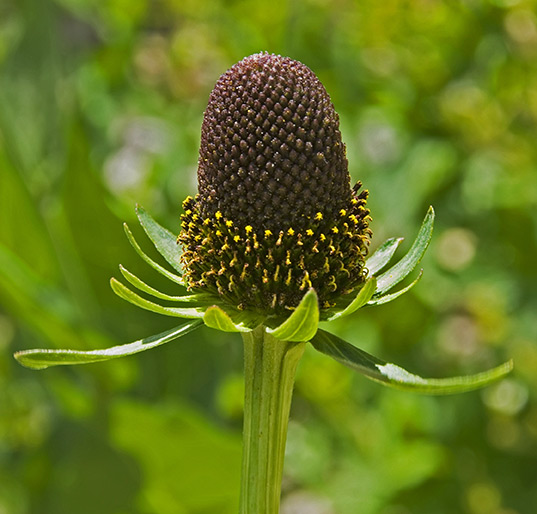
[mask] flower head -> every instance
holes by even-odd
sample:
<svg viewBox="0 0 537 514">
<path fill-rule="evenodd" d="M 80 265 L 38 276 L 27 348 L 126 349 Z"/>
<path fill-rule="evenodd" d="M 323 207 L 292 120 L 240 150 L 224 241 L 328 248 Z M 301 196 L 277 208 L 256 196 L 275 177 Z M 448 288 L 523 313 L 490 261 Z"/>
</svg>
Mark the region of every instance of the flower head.
<svg viewBox="0 0 537 514">
<path fill-rule="evenodd" d="M 274 314 L 288 313 L 298 305 L 306 292 L 312 288 L 316 291 L 321 309 L 332 307 L 337 297 L 350 293 L 363 285 L 366 276 L 365 259 L 369 242 L 369 212 L 366 207 L 367 191 L 359 192 L 360 182 L 351 189 L 345 149 L 339 129 L 339 118 L 323 85 L 308 67 L 289 58 L 263 53 L 245 58 L 221 76 L 211 94 L 203 121 L 198 170 L 199 195 L 185 200 L 180 241 L 184 247 L 182 260 L 190 289 L 215 293 L 236 308 Z"/>
<path fill-rule="evenodd" d="M 126 234 L 134 249 L 151 267 L 181 287 L 187 287 L 191 294 L 175 296 L 156 290 L 120 265 L 122 277 L 144 294 L 172 304 L 168 306 L 145 298 L 113 278 L 110 283 L 117 295 L 139 307 L 165 315 L 189 319 L 187 323 L 157 335 L 104 350 L 26 350 L 14 355 L 24 365 L 38 370 L 52 365 L 90 363 L 134 354 L 175 340 L 204 324 L 220 330 L 243 333 L 246 342 L 253 333 L 289 343 L 310 342 L 315 349 L 383 384 L 437 395 L 478 388 L 502 377 L 512 369 L 511 362 L 477 375 L 447 379 L 424 379 L 370 355 L 318 327 L 319 322 L 349 315 L 363 307 L 392 302 L 415 285 L 422 274 L 403 289 L 389 292 L 412 272 L 427 249 L 432 234 L 434 213 L 431 207 L 409 252 L 389 269 L 385 270 L 403 238 L 389 239 L 367 258 L 370 235 L 367 191 L 360 191 L 360 182 L 351 188 L 344 145 L 339 130 L 338 116 L 323 85 L 305 65 L 287 58 L 264 53 L 245 58 L 220 77 L 210 97 L 203 123 L 198 169 L 199 195 L 185 199 L 179 238 L 158 224 L 143 208 L 137 207 L 139 221 L 160 254 L 175 271 L 158 264 L 144 253 L 125 224 Z"/>
</svg>

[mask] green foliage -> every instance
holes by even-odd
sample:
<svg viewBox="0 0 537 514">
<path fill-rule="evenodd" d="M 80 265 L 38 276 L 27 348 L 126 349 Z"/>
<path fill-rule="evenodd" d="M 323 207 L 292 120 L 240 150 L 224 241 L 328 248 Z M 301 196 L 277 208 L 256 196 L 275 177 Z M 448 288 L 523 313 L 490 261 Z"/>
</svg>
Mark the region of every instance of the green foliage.
<svg viewBox="0 0 537 514">
<path fill-rule="evenodd" d="M 178 233 L 181 200 L 194 193 L 199 131 L 207 96 L 218 76 L 245 55 L 265 49 L 304 61 L 322 79 L 340 114 L 351 172 L 370 192 L 374 251 L 388 236 L 412 234 L 428 204 L 436 206 L 435 234 L 423 262 L 424 276 L 408 294 L 385 305 L 333 321 L 329 330 L 376 355 L 427 376 L 473 373 L 514 356 L 515 374 L 483 392 L 443 398 L 409 395 L 370 383 L 318 352 L 306 351 L 299 368 L 289 439 L 283 508 L 311 505 L 320 512 L 376 514 L 530 514 L 537 503 L 537 404 L 536 254 L 537 170 L 536 122 L 537 38 L 534 1 L 420 2 L 245 2 L 8 0 L 0 9 L 0 509 L 13 514 L 193 512 L 235 512 L 239 486 L 240 420 L 220 405 L 240 405 L 240 390 L 223 386 L 242 369 L 239 338 L 203 328 L 172 345 L 123 360 L 70 369 L 62 367 L 38 373 L 19 367 L 11 353 L 33 347 L 96 350 L 171 328 L 169 320 L 126 304 L 111 292 L 107 282 L 118 264 L 169 296 L 185 296 L 181 277 L 175 275 L 177 287 L 141 263 L 120 229 L 126 218 L 138 241 L 144 241 L 131 208 L 139 201 L 164 226 Z M 409 247 L 397 240 L 385 252 Z M 147 258 L 159 260 L 150 247 Z"/>
</svg>

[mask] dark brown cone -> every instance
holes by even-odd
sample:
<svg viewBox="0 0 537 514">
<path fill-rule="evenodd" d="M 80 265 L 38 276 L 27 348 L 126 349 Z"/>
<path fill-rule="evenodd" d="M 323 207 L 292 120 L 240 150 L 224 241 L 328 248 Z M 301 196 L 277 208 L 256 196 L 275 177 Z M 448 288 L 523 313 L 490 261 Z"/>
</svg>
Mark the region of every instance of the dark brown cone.
<svg viewBox="0 0 537 514">
<path fill-rule="evenodd" d="M 339 211 L 347 206 L 351 198 L 350 180 L 344 146 L 339 129 L 339 118 L 324 87 L 309 68 L 298 62 L 285 57 L 262 53 L 245 58 L 221 76 L 211 94 L 203 122 L 198 170 L 199 204 L 202 217 L 212 218 L 217 211 L 240 227 L 251 225 L 256 232 L 268 229 L 276 231 L 289 229 L 301 230 L 308 226 L 308 220 L 321 212 L 326 220 L 335 220 Z"/>
</svg>

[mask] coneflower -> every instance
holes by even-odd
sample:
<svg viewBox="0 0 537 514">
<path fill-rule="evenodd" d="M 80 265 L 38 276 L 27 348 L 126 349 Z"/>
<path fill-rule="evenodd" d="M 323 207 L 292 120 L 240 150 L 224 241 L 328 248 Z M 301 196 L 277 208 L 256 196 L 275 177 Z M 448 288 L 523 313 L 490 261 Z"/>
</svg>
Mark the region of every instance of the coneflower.
<svg viewBox="0 0 537 514">
<path fill-rule="evenodd" d="M 287 314 L 297 306 L 305 293 L 312 288 L 316 291 L 321 309 L 334 306 L 337 297 L 351 293 L 364 284 L 367 274 L 365 259 L 369 242 L 369 212 L 366 208 L 367 191 L 360 192 L 361 182 L 351 188 L 345 149 L 339 129 L 339 118 L 324 87 L 308 67 L 296 61 L 267 53 L 250 56 L 234 66 L 220 78 L 211 94 L 203 122 L 198 171 L 199 195 L 185 200 L 180 241 L 184 247 L 182 259 L 189 288 L 216 294 L 239 310 L 254 310 L 261 314 Z"/>
<path fill-rule="evenodd" d="M 54 365 L 96 362 L 133 354 L 170 342 L 204 324 L 212 328 L 243 334 L 245 357 L 245 391 L 243 476 L 241 490 L 241 514 L 277 514 L 288 420 L 296 366 L 308 342 L 319 351 L 384 385 L 432 394 L 446 394 L 478 388 L 500 378 L 512 369 L 512 362 L 476 375 L 446 379 L 424 379 L 368 354 L 317 326 L 320 321 L 344 317 L 367 305 L 372 306 L 392 301 L 415 285 L 421 275 L 396 293 L 388 292 L 413 270 L 429 245 L 435 212 L 430 208 L 413 245 L 401 260 L 384 272 L 402 239 L 390 238 L 366 259 L 370 236 L 367 191 L 360 191 L 360 182 L 351 188 L 346 156 L 339 129 L 338 116 L 324 87 L 308 67 L 288 58 L 262 53 L 245 58 L 220 77 L 211 95 L 203 123 L 198 169 L 199 195 L 185 199 L 179 237 L 159 225 L 141 208 L 137 208 L 138 219 L 152 242 L 174 272 L 155 262 L 144 253 L 125 224 L 126 235 L 134 248 L 149 265 L 190 294 L 172 295 L 158 291 L 121 266 L 119 271 L 130 284 L 146 294 L 171 303 L 167 306 L 144 298 L 113 278 L 112 289 L 121 297 L 142 308 L 170 316 L 191 319 L 187 323 L 157 335 L 104 350 L 29 350 L 14 355 L 25 366 L 39 370 Z"/>
</svg>

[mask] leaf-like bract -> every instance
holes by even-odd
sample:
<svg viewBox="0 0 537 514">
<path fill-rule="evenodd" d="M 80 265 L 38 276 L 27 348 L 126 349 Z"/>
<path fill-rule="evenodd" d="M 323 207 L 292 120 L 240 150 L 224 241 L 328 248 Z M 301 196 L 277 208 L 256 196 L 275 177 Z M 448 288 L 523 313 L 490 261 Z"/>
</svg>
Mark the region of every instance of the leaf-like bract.
<svg viewBox="0 0 537 514">
<path fill-rule="evenodd" d="M 163 227 L 154 220 L 141 206 L 137 206 L 136 211 L 139 220 L 146 233 L 155 246 L 158 251 L 171 266 L 177 271 L 182 274 L 180 259 L 182 251 L 181 245 L 177 244 L 177 236 L 172 233 L 167 229 Z"/>
<path fill-rule="evenodd" d="M 240 323 L 237 323 L 232 319 L 230 315 L 217 305 L 214 305 L 207 308 L 203 318 L 204 323 L 209 327 L 226 332 L 248 332 L 252 329 Z"/>
<path fill-rule="evenodd" d="M 346 316 L 351 314 L 362 307 L 368 303 L 374 293 L 376 289 L 376 278 L 374 277 L 369 278 L 358 292 L 353 301 L 346 307 L 342 310 L 334 314 L 327 319 L 327 321 L 331 321 L 340 317 Z"/>
<path fill-rule="evenodd" d="M 319 321 L 319 310 L 317 294 L 314 289 L 310 289 L 304 296 L 299 304 L 289 317 L 283 323 L 277 327 L 266 331 L 276 338 L 284 341 L 295 342 L 305 342 L 310 340 L 315 334 L 317 330 Z"/>
<path fill-rule="evenodd" d="M 311 342 L 315 349 L 333 358 L 344 365 L 378 382 L 395 388 L 428 394 L 441 395 L 457 393 L 473 390 L 487 385 L 503 377 L 513 369 L 513 362 L 509 361 L 497 367 L 484 372 L 473 375 L 453 377 L 444 379 L 426 378 L 413 374 L 394 364 L 388 363 L 363 351 L 339 338 L 323 330 L 319 330 Z"/>
<path fill-rule="evenodd" d="M 374 296 L 376 297 L 381 296 L 392 288 L 406 277 L 417 266 L 424 254 L 429 244 L 432 235 L 434 220 L 434 209 L 430 207 L 425 217 L 419 232 L 415 240 L 407 254 L 397 263 L 391 268 L 377 277 L 377 289 Z"/>
<path fill-rule="evenodd" d="M 200 305 L 207 305 L 211 303 L 211 298 L 214 302 L 214 299 L 208 295 L 198 294 L 194 294 L 179 296 L 168 295 L 148 285 L 124 267 L 121 264 L 119 267 L 120 271 L 126 280 L 138 289 L 157 298 L 174 302 L 189 303 L 196 303 Z"/>
<path fill-rule="evenodd" d="M 167 307 L 145 299 L 138 295 L 114 278 L 111 278 L 110 283 L 113 290 L 118 296 L 131 303 L 146 310 L 173 317 L 190 318 L 202 318 L 206 307 L 171 307 Z"/>
<path fill-rule="evenodd" d="M 183 325 L 174 328 L 159 334 L 155 335 L 130 343 L 116 346 L 104 349 L 85 351 L 62 349 L 58 350 L 50 349 L 38 349 L 16 352 L 15 357 L 23 366 L 33 369 L 44 369 L 51 366 L 62 365 L 85 364 L 113 359 L 134 354 L 157 347 L 180 337 L 190 332 L 202 324 L 202 320 L 192 320 Z"/>
<path fill-rule="evenodd" d="M 366 260 L 366 267 L 368 270 L 368 276 L 372 276 L 383 269 L 389 262 L 402 241 L 403 241 L 403 238 L 390 238 L 378 247 L 376 251 Z"/>
<path fill-rule="evenodd" d="M 124 222 L 124 229 L 127 237 L 129 241 L 135 250 L 142 259 L 154 269 L 167 278 L 172 281 L 180 285 L 185 286 L 185 282 L 183 278 L 169 271 L 154 261 L 149 257 L 145 254 L 135 239 L 127 224 Z"/>
<path fill-rule="evenodd" d="M 400 296 L 404 294 L 414 287 L 420 280 L 423 274 L 423 270 L 420 270 L 419 275 L 407 286 L 396 292 L 388 294 L 381 296 L 376 296 L 366 304 L 371 306 L 384 304 L 394 300 Z"/>
</svg>

